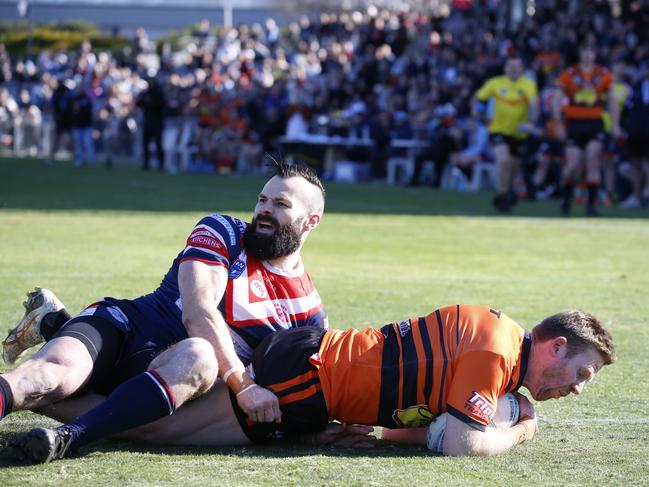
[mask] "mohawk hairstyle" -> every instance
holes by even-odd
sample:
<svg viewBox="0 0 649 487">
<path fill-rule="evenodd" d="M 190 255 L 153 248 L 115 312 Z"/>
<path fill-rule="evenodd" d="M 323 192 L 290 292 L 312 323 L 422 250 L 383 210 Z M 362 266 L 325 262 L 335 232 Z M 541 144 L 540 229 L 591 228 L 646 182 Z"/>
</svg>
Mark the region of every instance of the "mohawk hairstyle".
<svg viewBox="0 0 649 487">
<path fill-rule="evenodd" d="M 326 192 L 322 182 L 313 168 L 301 161 L 289 162 L 283 159 L 276 158 L 269 154 L 266 154 L 267 161 L 266 166 L 270 167 L 275 171 L 273 176 L 277 176 L 281 178 L 300 177 L 317 187 L 321 192 L 323 199 L 325 198 Z"/>
</svg>

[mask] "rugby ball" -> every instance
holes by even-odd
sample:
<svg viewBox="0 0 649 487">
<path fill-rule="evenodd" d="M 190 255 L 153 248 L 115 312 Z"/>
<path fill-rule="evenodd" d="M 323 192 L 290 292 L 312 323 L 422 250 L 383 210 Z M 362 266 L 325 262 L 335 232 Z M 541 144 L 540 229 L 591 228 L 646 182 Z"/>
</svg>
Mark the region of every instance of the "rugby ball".
<svg viewBox="0 0 649 487">
<path fill-rule="evenodd" d="M 515 396 L 511 393 L 507 393 L 498 399 L 496 411 L 488 427 L 500 428 L 513 426 L 518 422 L 520 411 L 519 404 Z M 443 447 L 444 435 L 446 424 L 447 413 L 443 413 L 436 418 L 434 422 L 429 425 L 427 432 L 427 447 L 432 451 L 436 453 L 443 453 Z"/>
<path fill-rule="evenodd" d="M 517 398 L 511 393 L 507 393 L 498 399 L 496 411 L 490 423 L 490 426 L 497 427 L 510 427 L 518 423 L 520 414 L 520 407 Z"/>
</svg>

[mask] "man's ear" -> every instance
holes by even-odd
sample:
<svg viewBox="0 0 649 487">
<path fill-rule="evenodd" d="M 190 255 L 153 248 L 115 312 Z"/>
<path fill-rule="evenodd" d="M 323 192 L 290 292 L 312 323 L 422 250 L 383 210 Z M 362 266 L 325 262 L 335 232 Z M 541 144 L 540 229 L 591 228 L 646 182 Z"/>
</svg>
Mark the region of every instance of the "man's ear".
<svg viewBox="0 0 649 487">
<path fill-rule="evenodd" d="M 560 336 L 552 339 L 552 350 L 555 356 L 559 358 L 563 358 L 567 354 L 568 346 L 568 342 L 566 337 Z"/>
<path fill-rule="evenodd" d="M 315 229 L 319 224 L 322 216 L 316 213 L 311 213 L 313 214 L 308 215 L 303 226 L 305 231 L 310 231 Z"/>
</svg>

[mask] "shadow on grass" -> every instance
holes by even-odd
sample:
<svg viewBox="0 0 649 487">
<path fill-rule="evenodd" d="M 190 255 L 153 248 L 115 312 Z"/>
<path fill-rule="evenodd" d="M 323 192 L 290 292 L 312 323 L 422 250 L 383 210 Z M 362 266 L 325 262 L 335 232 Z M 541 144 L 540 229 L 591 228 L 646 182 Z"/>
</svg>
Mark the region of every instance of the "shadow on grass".
<svg viewBox="0 0 649 487">
<path fill-rule="evenodd" d="M 222 176 L 194 174 L 171 175 L 164 173 L 144 172 L 133 166 L 75 168 L 68 161 L 49 166 L 37 159 L 0 159 L 0 209 L 51 210 L 94 210 L 168 212 L 233 212 L 251 214 L 258 194 L 266 179 L 262 177 Z M 404 188 L 378 183 L 350 185 L 327 183 L 327 213 L 429 215 L 463 215 L 502 216 L 491 207 L 491 193 L 465 193 L 441 191 L 428 188 Z M 513 217 L 559 217 L 559 205 L 556 200 L 520 203 L 509 215 Z M 649 216 L 649 210 L 623 210 L 603 208 L 603 217 L 624 218 L 645 218 Z M 584 207 L 576 207 L 574 213 L 578 218 L 584 215 Z"/>
<path fill-rule="evenodd" d="M 406 455 L 413 456 L 429 456 L 433 454 L 423 446 L 397 444 L 392 442 L 379 440 L 374 448 L 357 448 L 334 446 L 308 446 L 291 443 L 277 444 L 261 444 L 242 447 L 224 447 L 154 446 L 143 444 L 127 442 L 103 442 L 96 451 L 108 452 L 126 450 L 130 452 L 172 455 L 188 455 L 192 456 L 207 455 L 239 455 L 248 457 L 267 458 L 298 457 L 315 455 L 333 457 L 346 457 L 350 456 L 371 458 L 380 457 L 398 457 Z"/>
<path fill-rule="evenodd" d="M 111 453 L 120 452 L 166 456 L 189 456 L 193 457 L 219 455 L 226 456 L 239 456 L 247 458 L 271 459 L 289 457 L 293 458 L 306 457 L 315 455 L 336 458 L 352 457 L 359 458 L 422 457 L 441 456 L 432 453 L 422 446 L 397 444 L 380 440 L 374 448 L 365 449 L 327 446 L 318 447 L 293 444 L 253 445 L 242 447 L 204 447 L 182 446 L 155 446 L 131 442 L 109 441 L 105 440 L 93 445 L 80 448 L 79 452 L 67 457 L 66 460 L 82 459 L 94 453 Z M 21 435 L 17 433 L 0 435 L 0 467 L 28 467 L 33 466 L 22 459 L 20 451 L 6 447 L 7 442 L 15 442 Z"/>
</svg>

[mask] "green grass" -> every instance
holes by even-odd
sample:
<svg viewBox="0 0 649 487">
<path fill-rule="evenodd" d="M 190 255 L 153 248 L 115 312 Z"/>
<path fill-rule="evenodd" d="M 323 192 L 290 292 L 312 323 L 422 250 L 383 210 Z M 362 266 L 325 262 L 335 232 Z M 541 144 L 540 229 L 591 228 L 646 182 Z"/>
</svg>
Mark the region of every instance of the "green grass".
<svg viewBox="0 0 649 487">
<path fill-rule="evenodd" d="M 605 369 L 580 397 L 537 404 L 541 429 L 535 441 L 492 459 L 455 459 L 431 456 L 422 448 L 408 448 L 385 443 L 371 451 L 294 447 L 250 447 L 242 449 L 198 449 L 156 448 L 126 443 L 100 442 L 83 457 L 42 466 L 22 467 L 1 463 L 2 487 L 18 485 L 398 485 L 646 485 L 649 481 L 649 393 L 647 389 L 649 326 L 647 246 L 649 242 L 648 211 L 605 210 L 603 219 L 580 218 L 557 218 L 557 202 L 523 203 L 508 217 L 497 216 L 489 207 L 489 195 L 434 192 L 427 189 L 410 190 L 377 184 L 352 186 L 329 184 L 326 217 L 306 245 L 303 258 L 326 303 L 332 326 L 339 328 L 373 326 L 429 312 L 442 305 L 460 302 L 487 304 L 499 308 L 528 329 L 545 316 L 561 309 L 581 308 L 594 313 L 610 326 L 619 349 L 619 362 Z M 146 174 L 127 167 L 76 169 L 64 163 L 50 168 L 37 161 L 0 160 L 0 327 L 9 328 L 20 318 L 23 293 L 35 285 L 53 288 L 73 312 L 100 296 L 135 297 L 156 287 L 195 222 L 206 213 L 217 211 L 248 218 L 263 180 L 255 178 Z M 0 424 L 0 435 L 51 422 L 24 411 L 10 416 Z"/>
</svg>

